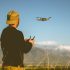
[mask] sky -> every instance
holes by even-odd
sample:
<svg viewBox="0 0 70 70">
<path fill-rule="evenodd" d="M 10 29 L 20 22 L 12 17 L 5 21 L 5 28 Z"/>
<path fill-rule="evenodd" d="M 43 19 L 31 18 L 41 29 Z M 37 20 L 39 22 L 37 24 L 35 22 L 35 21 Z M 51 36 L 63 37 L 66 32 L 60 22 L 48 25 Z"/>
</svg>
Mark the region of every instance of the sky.
<svg viewBox="0 0 70 70">
<path fill-rule="evenodd" d="M 11 10 L 14 10 L 18 12 L 20 15 L 20 24 L 18 28 L 18 30 L 22 31 L 24 35 L 25 38 L 29 38 L 31 35 L 32 37 L 35 36 L 35 40 L 38 41 L 54 41 L 60 43 L 58 44 L 63 44 L 70 45 L 70 0 L 0 0 L 0 36 L 1 34 L 3 29 L 7 26 L 6 21 L 7 15 L 6 17 L 7 13 Z M 53 17 L 49 20 L 44 22 L 38 21 L 37 22 L 36 17 Z"/>
</svg>

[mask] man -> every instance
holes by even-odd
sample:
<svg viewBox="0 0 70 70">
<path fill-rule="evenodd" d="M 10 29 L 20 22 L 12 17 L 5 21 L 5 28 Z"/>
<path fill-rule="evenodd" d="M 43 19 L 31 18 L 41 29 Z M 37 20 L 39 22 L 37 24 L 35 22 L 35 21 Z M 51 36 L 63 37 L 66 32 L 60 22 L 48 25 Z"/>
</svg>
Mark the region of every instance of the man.
<svg viewBox="0 0 70 70">
<path fill-rule="evenodd" d="M 1 47 L 3 54 L 3 60 L 2 58 L 3 64 L 2 63 L 3 70 L 23 70 L 24 65 L 23 62 L 24 57 L 24 53 L 28 53 L 31 49 L 33 45 L 34 41 L 35 40 L 30 39 L 26 40 L 24 40 L 24 36 L 23 36 L 22 32 L 16 29 L 18 27 L 19 23 L 19 14 L 15 11 L 10 11 L 7 15 L 7 19 L 6 23 L 8 24 L 8 28 L 7 26 L 3 31 L 1 35 Z"/>
</svg>

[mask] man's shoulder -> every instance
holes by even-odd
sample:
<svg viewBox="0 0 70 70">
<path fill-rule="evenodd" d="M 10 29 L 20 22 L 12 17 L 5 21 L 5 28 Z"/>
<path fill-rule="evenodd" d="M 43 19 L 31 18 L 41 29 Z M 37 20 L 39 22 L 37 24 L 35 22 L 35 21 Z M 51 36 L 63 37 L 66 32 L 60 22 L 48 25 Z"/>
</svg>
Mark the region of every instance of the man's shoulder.
<svg viewBox="0 0 70 70">
<path fill-rule="evenodd" d="M 12 33 L 10 34 L 14 33 L 12 34 L 18 34 L 19 36 L 19 34 L 22 35 L 23 35 L 22 31 L 16 29 L 11 27 L 7 27 L 3 29 L 2 33 Z"/>
<path fill-rule="evenodd" d="M 8 26 L 4 28 L 3 31 L 4 31 L 8 30 L 13 29 L 11 28 Z"/>
<path fill-rule="evenodd" d="M 23 35 L 22 31 L 18 30 L 17 30 L 19 34 Z"/>
<path fill-rule="evenodd" d="M 7 31 L 8 27 L 6 27 L 1 31 L 3 32 Z"/>
<path fill-rule="evenodd" d="M 21 33 L 22 32 L 13 27 L 8 26 L 4 28 L 3 31 L 8 31 L 13 32 L 17 32 Z"/>
</svg>

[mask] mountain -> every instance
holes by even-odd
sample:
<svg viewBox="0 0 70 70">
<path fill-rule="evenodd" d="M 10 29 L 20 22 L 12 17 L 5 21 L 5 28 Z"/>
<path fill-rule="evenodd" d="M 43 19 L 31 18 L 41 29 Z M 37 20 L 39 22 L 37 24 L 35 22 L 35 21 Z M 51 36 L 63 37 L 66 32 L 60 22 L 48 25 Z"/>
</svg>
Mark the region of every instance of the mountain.
<svg viewBox="0 0 70 70">
<path fill-rule="evenodd" d="M 32 48 L 30 52 L 24 55 L 25 56 L 24 59 L 24 64 L 27 65 L 36 65 L 36 66 L 48 64 L 51 65 L 70 65 L 70 46 L 62 45 L 57 45 L 59 44 L 55 45 L 48 45 L 40 44 L 42 45 L 38 44 L 35 44 L 33 48 Z M 2 59 L 1 61 L 2 57 L 2 52 L 0 48 L 0 63 L 2 63 Z"/>
<path fill-rule="evenodd" d="M 50 65 L 70 65 L 70 46 L 60 45 L 37 45 L 39 44 L 35 45 L 35 47 L 33 47 L 33 48 L 29 53 L 25 55 L 25 61 L 24 59 L 25 63 L 26 64 L 39 65 L 49 64 Z"/>
<path fill-rule="evenodd" d="M 37 47 L 33 47 L 29 53 L 27 54 L 25 54 L 24 63 L 30 65 L 28 64 L 36 65 L 40 63 L 44 60 L 44 54 L 45 54 L 44 50 Z"/>
</svg>

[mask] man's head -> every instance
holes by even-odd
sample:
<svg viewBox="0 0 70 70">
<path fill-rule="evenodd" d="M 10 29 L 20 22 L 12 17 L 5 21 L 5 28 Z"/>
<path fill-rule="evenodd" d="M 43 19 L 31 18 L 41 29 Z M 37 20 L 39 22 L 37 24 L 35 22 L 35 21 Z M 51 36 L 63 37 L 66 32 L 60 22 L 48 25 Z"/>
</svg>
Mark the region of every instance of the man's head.
<svg viewBox="0 0 70 70">
<path fill-rule="evenodd" d="M 17 28 L 19 24 L 19 14 L 15 11 L 10 11 L 10 13 L 9 11 L 7 15 L 7 19 L 6 23 L 10 25 L 15 28 Z"/>
</svg>

